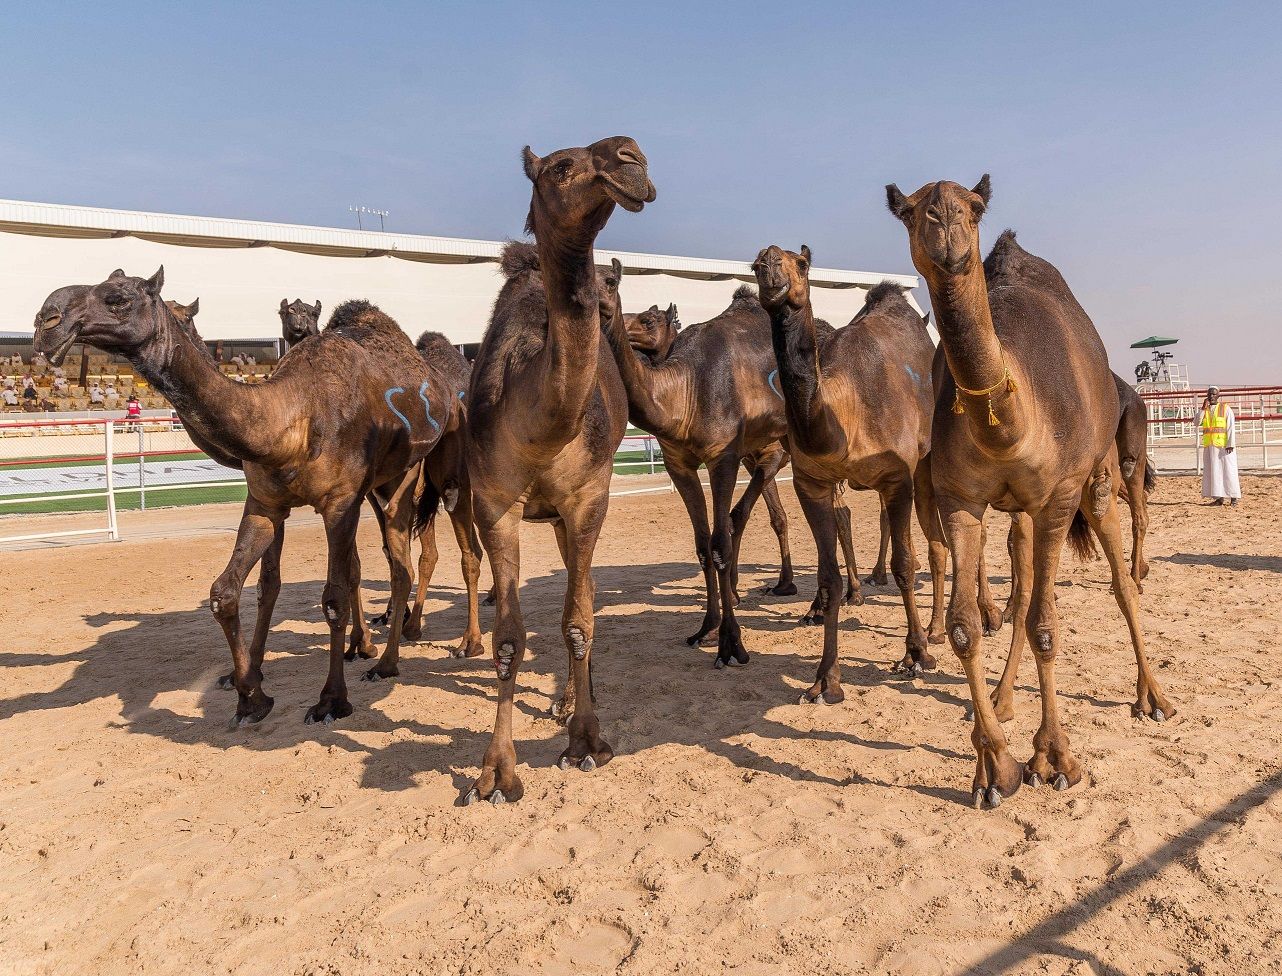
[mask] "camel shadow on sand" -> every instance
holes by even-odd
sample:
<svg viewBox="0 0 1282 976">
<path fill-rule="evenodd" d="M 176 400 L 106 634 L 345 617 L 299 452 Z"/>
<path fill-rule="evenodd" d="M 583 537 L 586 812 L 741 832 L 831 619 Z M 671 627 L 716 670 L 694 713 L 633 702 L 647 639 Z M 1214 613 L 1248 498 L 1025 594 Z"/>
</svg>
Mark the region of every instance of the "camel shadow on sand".
<svg viewBox="0 0 1282 976">
<path fill-rule="evenodd" d="M 1282 574 L 1282 556 L 1237 554 L 1227 553 L 1176 553 L 1169 556 L 1157 556 L 1152 558 L 1151 562 L 1163 562 L 1179 565 L 1202 567 L 1209 567 L 1233 571 L 1258 570 Z"/>
<path fill-rule="evenodd" d="M 40 667 L 75 662 L 74 672 L 56 688 L 0 701 L 0 719 L 110 697 L 120 699 L 120 725 L 130 732 L 180 743 L 274 751 L 317 740 L 366 756 L 362 786 L 391 791 L 414 788 L 415 774 L 428 770 L 447 773 L 460 791 L 467 788 L 490 733 L 388 717 L 378 705 L 396 685 L 358 680 L 369 664 L 357 660 L 346 665 L 353 715 L 328 728 L 304 725 L 304 710 L 314 702 L 324 680 L 328 639 L 317 604 L 322 581 L 284 583 L 277 604 L 265 668 L 265 690 L 277 700 L 272 714 L 259 727 L 228 729 L 236 698 L 214 684 L 230 664 L 224 640 L 206 605 L 158 613 L 92 614 L 84 620 L 100 632 L 92 645 L 61 655 L 0 652 L 0 666 Z M 713 671 L 714 649 L 687 647 L 684 638 L 701 620 L 702 582 L 690 563 L 664 563 L 648 567 L 640 590 L 637 566 L 598 566 L 595 570 L 598 615 L 595 685 L 608 737 L 621 757 L 670 743 L 702 748 L 742 768 L 831 785 L 874 782 L 857 774 L 840 780 L 754 750 L 740 739 L 837 741 L 864 748 L 910 752 L 919 748 L 968 765 L 968 755 L 913 738 L 906 724 L 902 742 L 866 739 L 847 731 L 804 731 L 768 716 L 776 706 L 792 704 L 812 680 L 817 659 L 814 653 L 779 653 L 779 646 L 796 627 L 796 601 L 805 597 L 808 573 L 799 573 L 801 595 L 784 599 L 758 593 L 748 584 L 768 579 L 769 567 L 743 566 L 742 626 L 748 650 L 773 645 L 771 653 L 755 653 L 748 668 Z M 566 574 L 561 570 L 526 580 L 520 593 L 531 641 L 518 685 L 517 709 L 532 721 L 548 723 L 546 687 L 564 685 L 566 662 L 559 629 Z M 962 678 L 945 671 L 950 655 L 939 654 L 942 668 L 917 681 L 897 680 L 887 672 L 890 663 L 858 655 L 858 631 L 868 629 L 899 640 L 903 632 L 862 624 L 858 607 L 843 608 L 841 627 L 845 645 L 843 681 L 848 688 L 889 684 L 906 695 L 930 697 L 958 708 L 959 721 L 968 703 Z M 496 689 L 489 656 L 467 660 L 417 654 L 412 646 L 402 655 L 399 683 L 477 698 L 483 711 L 492 707 Z M 438 609 L 424 617 L 424 640 L 441 648 L 463 631 L 467 598 L 460 588 L 436 587 L 430 595 Z M 518 727 L 519 758 L 532 769 L 553 767 L 565 743 L 549 724 L 532 738 Z M 372 746 L 357 740 L 355 733 L 409 730 L 415 737 Z M 904 787 L 930 797 L 967 802 L 965 791 L 918 785 Z M 157 701 L 177 691 L 197 696 L 185 715 Z M 379 611 L 386 583 L 366 582 L 366 613 Z M 869 603 L 900 604 L 894 586 L 866 590 Z M 253 609 L 250 599 L 241 611 L 248 626 Z M 610 612 L 620 606 L 643 607 L 621 615 Z M 617 636 L 620 621 L 627 621 L 629 636 Z M 483 608 L 482 627 L 491 623 L 491 612 Z"/>
</svg>

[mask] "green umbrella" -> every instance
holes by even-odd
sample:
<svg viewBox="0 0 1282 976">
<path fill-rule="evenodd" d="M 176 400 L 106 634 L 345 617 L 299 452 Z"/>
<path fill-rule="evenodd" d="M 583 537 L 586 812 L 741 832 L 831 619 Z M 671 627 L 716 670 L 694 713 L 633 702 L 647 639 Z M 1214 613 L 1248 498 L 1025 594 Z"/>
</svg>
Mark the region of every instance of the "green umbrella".
<svg viewBox="0 0 1282 976">
<path fill-rule="evenodd" d="M 1130 348 L 1156 348 L 1177 343 L 1179 340 L 1174 338 L 1155 336 L 1151 336 L 1140 340 L 1131 344 Z"/>
</svg>

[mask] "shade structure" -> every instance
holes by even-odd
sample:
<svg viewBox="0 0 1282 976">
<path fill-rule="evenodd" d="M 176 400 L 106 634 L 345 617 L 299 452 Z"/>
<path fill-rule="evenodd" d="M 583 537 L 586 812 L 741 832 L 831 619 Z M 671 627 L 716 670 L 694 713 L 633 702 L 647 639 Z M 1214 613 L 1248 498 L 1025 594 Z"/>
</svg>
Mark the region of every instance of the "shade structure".
<svg viewBox="0 0 1282 976">
<path fill-rule="evenodd" d="M 1151 336 L 1140 340 L 1131 344 L 1130 348 L 1156 348 L 1176 344 L 1179 340 L 1174 338 L 1157 336 Z"/>
</svg>

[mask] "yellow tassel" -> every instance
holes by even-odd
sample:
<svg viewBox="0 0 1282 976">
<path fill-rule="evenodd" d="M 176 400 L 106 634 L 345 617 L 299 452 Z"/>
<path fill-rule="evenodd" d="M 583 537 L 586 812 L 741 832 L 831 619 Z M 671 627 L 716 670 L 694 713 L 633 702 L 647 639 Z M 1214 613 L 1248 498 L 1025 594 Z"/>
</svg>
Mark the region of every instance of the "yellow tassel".
<svg viewBox="0 0 1282 976">
<path fill-rule="evenodd" d="M 1007 370 L 1007 391 L 1012 394 L 1016 393 L 1018 389 L 1015 381 L 1011 375 L 1008 368 Z"/>
<path fill-rule="evenodd" d="M 991 396 L 988 401 L 988 424 L 992 427 L 999 426 L 1001 422 L 994 412 Z"/>
<path fill-rule="evenodd" d="M 955 400 L 952 408 L 952 412 L 957 415 L 962 415 L 965 411 L 960 399 L 960 392 L 955 393 Z"/>
</svg>

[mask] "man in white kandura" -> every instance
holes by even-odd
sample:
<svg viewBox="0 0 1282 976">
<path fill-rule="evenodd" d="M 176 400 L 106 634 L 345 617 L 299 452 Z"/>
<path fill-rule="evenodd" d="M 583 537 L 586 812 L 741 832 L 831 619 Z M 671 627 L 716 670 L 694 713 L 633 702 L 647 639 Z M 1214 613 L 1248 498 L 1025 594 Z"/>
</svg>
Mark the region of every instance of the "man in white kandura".
<svg viewBox="0 0 1282 976">
<path fill-rule="evenodd" d="M 1235 445 L 1235 418 L 1231 407 L 1221 402 L 1219 387 L 1210 386 L 1200 420 L 1203 471 L 1202 478 L 1202 497 L 1214 499 L 1211 505 L 1223 505 L 1226 498 L 1230 500 L 1230 505 L 1236 507 L 1241 496 Z"/>
</svg>

